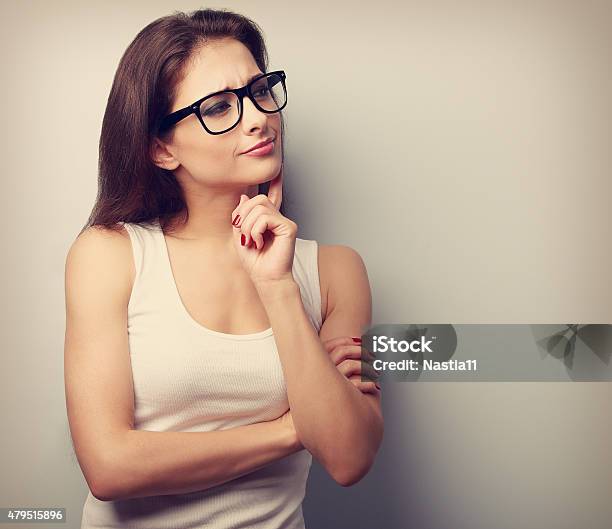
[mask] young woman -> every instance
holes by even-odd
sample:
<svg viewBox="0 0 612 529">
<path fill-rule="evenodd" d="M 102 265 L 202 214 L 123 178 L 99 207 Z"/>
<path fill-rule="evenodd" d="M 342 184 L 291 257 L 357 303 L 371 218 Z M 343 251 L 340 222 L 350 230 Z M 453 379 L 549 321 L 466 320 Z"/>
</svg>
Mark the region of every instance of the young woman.
<svg viewBox="0 0 612 529">
<path fill-rule="evenodd" d="M 65 383 L 68 420 L 77 457 L 90 490 L 83 511 L 81 528 L 303 528 L 302 501 L 313 455 L 343 487 L 358 482 L 370 469 L 383 436 L 380 393 L 370 356 L 361 358 L 360 336 L 371 324 L 371 295 L 366 270 L 358 253 L 347 246 L 325 246 L 297 237 L 297 226 L 282 210 L 284 108 L 287 100 L 285 71 L 267 69 L 267 55 L 261 31 L 253 21 L 230 11 L 205 9 L 188 14 L 178 13 L 153 21 L 138 34 L 121 59 L 108 100 L 100 139 L 99 193 L 91 217 L 71 247 L 66 260 L 66 302 Z M 260 184 L 270 185 L 267 194 L 258 192 Z"/>
</svg>

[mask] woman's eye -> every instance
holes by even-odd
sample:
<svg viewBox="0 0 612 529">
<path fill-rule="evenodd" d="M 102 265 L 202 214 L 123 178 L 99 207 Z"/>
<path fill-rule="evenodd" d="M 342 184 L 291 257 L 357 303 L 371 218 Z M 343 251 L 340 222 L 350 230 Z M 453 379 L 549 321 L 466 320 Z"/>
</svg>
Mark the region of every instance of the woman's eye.
<svg viewBox="0 0 612 529">
<path fill-rule="evenodd" d="M 222 104 L 216 105 L 205 111 L 205 115 L 216 115 L 221 113 L 226 110 L 230 106 L 224 103 Z"/>
<path fill-rule="evenodd" d="M 255 96 L 257 97 L 262 96 L 267 96 L 269 92 L 269 89 L 267 88 L 263 88 L 255 92 Z"/>
</svg>

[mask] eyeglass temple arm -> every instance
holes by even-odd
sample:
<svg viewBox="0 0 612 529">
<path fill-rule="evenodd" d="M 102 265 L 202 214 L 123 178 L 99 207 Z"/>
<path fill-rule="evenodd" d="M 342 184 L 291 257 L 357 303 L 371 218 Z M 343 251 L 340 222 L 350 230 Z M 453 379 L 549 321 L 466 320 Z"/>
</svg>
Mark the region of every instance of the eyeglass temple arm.
<svg viewBox="0 0 612 529">
<path fill-rule="evenodd" d="M 193 106 L 189 106 L 166 116 L 162 121 L 160 125 L 160 131 L 168 128 L 175 124 L 192 113 L 196 112 L 195 107 Z"/>
</svg>

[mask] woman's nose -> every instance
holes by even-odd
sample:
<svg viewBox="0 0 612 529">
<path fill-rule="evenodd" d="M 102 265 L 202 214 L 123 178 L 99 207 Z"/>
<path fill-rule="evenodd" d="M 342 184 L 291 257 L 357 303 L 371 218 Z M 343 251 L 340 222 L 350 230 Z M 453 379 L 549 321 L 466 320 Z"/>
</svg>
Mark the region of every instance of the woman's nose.
<svg viewBox="0 0 612 529">
<path fill-rule="evenodd" d="M 249 130 L 256 126 L 263 127 L 267 120 L 267 114 L 259 110 L 247 96 L 243 100 L 243 108 L 242 125 Z"/>
</svg>

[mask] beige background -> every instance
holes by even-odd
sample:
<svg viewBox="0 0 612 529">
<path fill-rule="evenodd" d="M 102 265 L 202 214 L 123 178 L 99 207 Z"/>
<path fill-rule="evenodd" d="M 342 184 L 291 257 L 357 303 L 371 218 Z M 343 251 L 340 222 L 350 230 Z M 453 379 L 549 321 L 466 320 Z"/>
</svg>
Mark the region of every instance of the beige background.
<svg viewBox="0 0 612 529">
<path fill-rule="evenodd" d="M 366 261 L 373 291 L 374 323 L 612 323 L 612 271 L 611 211 L 612 3 L 591 1 L 399 2 L 381 0 L 371 5 L 358 2 L 208 2 L 205 7 L 224 6 L 252 17 L 265 31 L 273 68 L 285 68 L 288 86 L 286 200 L 303 238 L 355 247 Z M 140 1 L 56 2 L 3 2 L 0 35 L 2 62 L 1 130 L 4 193 L 2 342 L 2 416 L 0 506 L 66 506 L 70 522 L 63 527 L 77 528 L 87 488 L 69 441 L 63 388 L 64 266 L 67 249 L 90 213 L 96 191 L 97 144 L 105 103 L 119 58 L 136 33 L 150 21 L 169 12 L 202 7 L 197 2 Z M 343 490 L 314 465 L 304 506 L 308 529 L 363 527 L 455 529 L 606 529 L 612 521 L 611 383 L 395 383 L 382 387 L 386 422 L 385 443 L 371 473 L 356 486 Z"/>
</svg>

